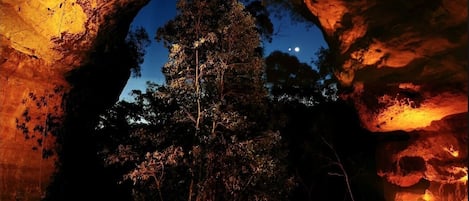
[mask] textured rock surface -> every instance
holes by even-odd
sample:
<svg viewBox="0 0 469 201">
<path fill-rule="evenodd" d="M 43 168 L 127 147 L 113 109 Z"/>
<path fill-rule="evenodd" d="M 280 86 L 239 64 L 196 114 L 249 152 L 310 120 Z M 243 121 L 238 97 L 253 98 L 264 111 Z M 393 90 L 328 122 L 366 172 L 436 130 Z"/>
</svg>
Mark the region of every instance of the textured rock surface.
<svg viewBox="0 0 469 201">
<path fill-rule="evenodd" d="M 468 48 L 467 1 L 459 0 L 402 1 L 388 0 L 356 1 L 334 0 L 304 0 L 306 6 L 315 17 L 317 25 L 322 29 L 326 40 L 338 59 L 335 74 L 343 86 L 350 88 L 353 92 L 342 95 L 344 99 L 352 99 L 358 109 L 362 124 L 369 130 L 379 135 L 396 135 L 403 132 L 408 138 L 395 142 L 384 142 L 378 153 L 382 162 L 377 166 L 382 169 L 379 173 L 391 186 L 412 187 L 425 180 L 430 182 L 430 186 L 418 192 L 392 192 L 387 200 L 431 200 L 467 200 L 467 113 L 468 71 L 467 52 Z"/>
<path fill-rule="evenodd" d="M 129 24 L 139 9 L 146 4 L 149 0 L 113 0 L 109 1 L 91 0 L 71 0 L 66 1 L 56 0 L 0 0 L 0 200 L 37 200 L 43 197 L 56 169 L 55 163 L 58 159 L 56 149 L 57 130 L 61 125 L 64 115 L 65 96 L 74 86 L 66 80 L 66 75 L 72 71 L 90 63 L 90 55 L 97 51 L 104 51 L 97 48 L 105 49 L 105 45 L 124 40 Z M 116 88 L 115 94 L 108 94 L 112 100 L 117 98 L 130 73 L 127 68 L 127 73 L 117 78 L 122 86 L 110 86 Z M 87 73 L 94 73 L 91 68 Z M 114 73 L 108 69 L 108 74 Z"/>
<path fill-rule="evenodd" d="M 355 99 L 362 113 L 362 121 L 368 129 L 374 131 L 411 130 L 427 126 L 434 120 L 439 120 L 446 116 L 467 111 L 467 52 L 468 46 L 467 33 L 467 1 L 459 0 L 406 1 L 356 1 L 350 2 L 339 0 L 319 0 L 315 1 L 305 0 L 307 6 L 313 15 L 317 16 L 319 24 L 330 47 L 338 53 L 338 66 L 336 74 L 344 86 L 350 86 L 355 88 Z"/>
</svg>

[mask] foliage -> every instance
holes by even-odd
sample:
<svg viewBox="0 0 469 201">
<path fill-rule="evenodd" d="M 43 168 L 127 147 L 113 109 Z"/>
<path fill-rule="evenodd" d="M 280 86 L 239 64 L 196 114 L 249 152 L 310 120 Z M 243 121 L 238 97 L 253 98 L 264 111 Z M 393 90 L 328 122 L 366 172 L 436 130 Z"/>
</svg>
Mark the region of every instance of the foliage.
<svg viewBox="0 0 469 201">
<path fill-rule="evenodd" d="M 145 153 L 154 150 L 161 142 L 165 141 L 164 135 L 160 135 L 164 126 L 168 124 L 172 113 L 175 111 L 176 107 L 172 104 L 168 104 L 167 100 L 155 95 L 161 91 L 165 90 L 164 87 L 148 82 L 145 94 L 138 90 L 131 91 L 134 98 L 134 102 L 121 101 L 114 105 L 105 113 L 100 116 L 99 122 L 95 129 L 98 131 L 96 136 L 101 145 L 99 148 L 104 158 L 108 154 L 110 150 L 118 150 L 122 155 L 108 161 L 114 163 L 123 163 L 130 157 L 131 159 L 135 155 L 123 154 L 124 149 L 131 147 L 135 153 Z M 124 146 L 122 143 L 126 143 Z"/>
<path fill-rule="evenodd" d="M 151 42 L 148 35 L 146 31 L 143 27 L 139 27 L 134 30 L 131 30 L 128 35 L 123 49 L 127 49 L 127 56 L 131 62 L 129 65 L 131 70 L 132 70 L 132 75 L 135 77 L 140 77 L 141 75 L 140 70 L 140 66 L 143 62 L 144 60 L 144 56 L 146 53 L 145 49 Z"/>
<path fill-rule="evenodd" d="M 330 77 L 330 81 L 337 82 L 337 79 L 333 76 L 334 72 L 338 66 L 337 66 L 335 62 L 335 58 L 330 49 L 322 47 L 320 47 L 314 55 L 318 58 L 312 61 L 312 62 L 319 70 L 319 75 L 322 77 Z"/>
<path fill-rule="evenodd" d="M 306 63 L 301 63 L 295 56 L 278 51 L 272 52 L 266 59 L 266 71 L 265 73 L 266 81 L 270 91 L 270 95 L 276 100 L 283 101 L 298 101 L 308 105 L 315 105 L 329 101 L 333 101 L 337 99 L 336 91 L 334 87 L 335 81 L 331 79 L 331 73 L 324 73 L 323 68 L 328 67 L 325 62 L 324 59 L 326 50 L 321 49 L 318 53 L 318 60 L 314 62 L 320 70 L 319 73 Z"/>
<path fill-rule="evenodd" d="M 315 71 L 308 65 L 304 63 L 300 63 L 296 57 L 289 54 L 278 51 L 273 51 L 266 59 L 266 81 L 270 89 L 270 94 L 275 97 L 287 96 L 300 98 L 313 96 L 320 97 L 320 92 L 316 88 L 319 77 L 318 73 Z"/>
<path fill-rule="evenodd" d="M 306 23 L 308 27 L 313 26 L 313 22 L 317 21 L 305 5 L 303 0 L 262 0 L 261 2 L 264 7 L 275 17 L 279 19 L 283 18 L 285 16 L 289 16 L 292 23 Z M 258 1 L 259 0 L 242 0 L 247 4 Z"/>
<path fill-rule="evenodd" d="M 330 49 L 320 48 L 316 54 L 318 59 L 312 62 L 319 71 L 314 70 L 308 64 L 300 63 L 296 57 L 282 52 L 274 52 L 263 61 L 259 49 L 263 23 L 267 24 L 265 33 L 270 33 L 268 22 L 261 19 L 269 14 L 263 6 L 265 1 L 248 1 L 246 9 L 236 1 L 198 0 L 180 0 L 177 4 L 178 12 L 176 17 L 158 30 L 156 39 L 164 42 L 169 51 L 169 60 L 162 69 L 166 79 L 166 85 L 148 84 L 146 92 L 133 91 L 135 102 L 120 102 L 104 115 L 96 129 L 100 135 L 102 143 L 101 153 L 109 167 L 116 168 L 122 178 L 121 182 L 132 186 L 134 200 L 287 200 L 339 200 L 346 199 L 369 200 L 380 200 L 376 192 L 370 192 L 371 186 L 379 186 L 374 167 L 373 143 L 360 127 L 356 114 L 346 102 L 337 101 L 338 85 L 334 75 L 335 67 L 334 54 Z M 278 101 L 282 97 L 295 97 L 286 101 Z M 300 100 L 309 100 L 311 104 L 306 104 Z M 269 95 L 278 99 L 268 99 Z"/>
<path fill-rule="evenodd" d="M 337 63 L 333 53 L 331 49 L 321 47 L 315 52 L 316 59 L 312 60 L 312 64 L 319 70 L 319 74 L 321 81 L 322 92 L 323 96 L 327 97 L 332 100 L 337 100 L 338 96 L 341 92 L 341 87 L 338 80 L 334 74 L 337 67 Z"/>
<path fill-rule="evenodd" d="M 135 185 L 134 195 L 140 199 L 175 200 L 283 200 L 287 198 L 288 191 L 294 184 L 293 179 L 287 177 L 284 163 L 286 152 L 282 149 L 283 143 L 279 133 L 269 129 L 267 114 L 267 94 L 262 77 L 264 68 L 261 55 L 258 51 L 260 39 L 254 18 L 245 10 L 244 6 L 236 1 L 201 1 L 179 0 L 177 4 L 178 12 L 176 17 L 158 30 L 157 40 L 162 40 L 170 52 L 168 61 L 162 69 L 166 79 L 166 86 L 150 85 L 145 94 L 135 90 L 136 103 L 121 102 L 106 115 L 97 129 L 119 130 L 119 126 L 126 125 L 129 135 L 113 136 L 114 142 L 103 148 L 109 165 L 121 165 L 129 171 L 124 177 Z"/>
<path fill-rule="evenodd" d="M 290 198 L 294 200 L 355 200 L 380 200 L 380 194 L 370 187 L 378 185 L 373 162 L 374 160 L 372 144 L 359 126 L 358 117 L 350 105 L 337 99 L 338 93 L 338 83 L 334 75 L 334 58 L 330 49 L 320 48 L 316 53 L 317 59 L 312 62 L 319 71 L 314 70 L 311 66 L 299 62 L 295 56 L 277 51 L 266 57 L 266 80 L 270 90 L 272 108 L 271 121 L 281 133 L 288 144 L 289 153 L 288 158 L 289 164 L 288 171 L 294 174 L 298 182 L 298 186 L 292 190 Z M 328 189 L 335 189 L 331 193 Z M 368 190 L 368 194 L 363 192 Z"/>
<path fill-rule="evenodd" d="M 272 36 L 274 31 L 274 27 L 271 21 L 269 12 L 262 2 L 259 0 L 253 0 L 255 1 L 250 1 L 246 6 L 246 11 L 248 11 L 256 20 L 256 25 L 258 32 L 262 37 L 265 40 L 270 43 L 272 40 Z"/>
</svg>

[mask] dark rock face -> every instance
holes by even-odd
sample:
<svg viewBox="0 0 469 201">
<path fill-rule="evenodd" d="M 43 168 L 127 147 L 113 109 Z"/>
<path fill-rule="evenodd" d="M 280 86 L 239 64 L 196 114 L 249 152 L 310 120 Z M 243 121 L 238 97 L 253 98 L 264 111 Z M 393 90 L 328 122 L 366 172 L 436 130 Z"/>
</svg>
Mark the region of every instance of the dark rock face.
<svg viewBox="0 0 469 201">
<path fill-rule="evenodd" d="M 342 99 L 348 99 L 353 101 L 359 113 L 362 125 L 383 140 L 377 149 L 378 174 L 389 183 L 384 186 L 388 200 L 467 200 L 467 119 L 468 67 L 467 56 L 468 46 L 467 1 L 459 0 L 401 1 L 384 0 L 380 1 L 310 0 L 305 0 L 305 5 L 315 17 L 316 24 L 321 28 L 330 47 L 338 59 L 334 70 L 336 76 L 344 87 L 349 87 L 352 92 L 342 95 Z"/>
<path fill-rule="evenodd" d="M 73 115 L 84 116 L 91 118 L 99 111 L 111 104 L 117 99 L 130 74 L 129 66 L 118 66 L 119 60 L 109 56 L 97 62 L 93 55 L 112 55 L 112 48 L 108 48 L 110 44 L 121 44 L 125 39 L 130 23 L 140 8 L 146 4 L 149 0 L 75 1 L 26 1 L 0 0 L 0 149 L 0 200 L 37 200 L 47 197 L 46 190 L 54 179 L 52 175 L 61 173 L 60 168 L 67 167 L 64 157 L 67 153 L 93 149 L 89 144 L 67 146 L 66 142 L 73 139 L 78 133 L 63 127 L 73 127 L 74 123 L 70 123 L 69 116 Z M 67 178 L 79 170 L 69 168 L 64 176 L 69 183 L 80 181 Z M 74 192 L 71 188 L 75 187 L 66 185 L 67 191 Z M 81 110 L 71 110 L 72 104 Z M 90 114 L 88 110 L 95 111 Z M 102 79 L 105 75 L 107 80 Z M 83 163 L 88 162 L 77 160 Z"/>
</svg>

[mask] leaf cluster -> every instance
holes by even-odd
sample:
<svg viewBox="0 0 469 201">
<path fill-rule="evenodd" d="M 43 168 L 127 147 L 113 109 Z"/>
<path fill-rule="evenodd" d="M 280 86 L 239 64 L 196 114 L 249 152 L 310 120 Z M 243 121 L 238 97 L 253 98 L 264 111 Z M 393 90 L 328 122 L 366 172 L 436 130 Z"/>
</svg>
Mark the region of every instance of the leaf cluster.
<svg viewBox="0 0 469 201">
<path fill-rule="evenodd" d="M 139 27 L 134 30 L 131 30 L 128 35 L 126 39 L 124 49 L 127 49 L 127 55 L 130 59 L 131 63 L 129 65 L 134 77 L 141 77 L 140 66 L 144 61 L 144 56 L 146 52 L 145 48 L 149 46 L 151 42 L 148 35 L 146 31 L 143 27 Z"/>
</svg>

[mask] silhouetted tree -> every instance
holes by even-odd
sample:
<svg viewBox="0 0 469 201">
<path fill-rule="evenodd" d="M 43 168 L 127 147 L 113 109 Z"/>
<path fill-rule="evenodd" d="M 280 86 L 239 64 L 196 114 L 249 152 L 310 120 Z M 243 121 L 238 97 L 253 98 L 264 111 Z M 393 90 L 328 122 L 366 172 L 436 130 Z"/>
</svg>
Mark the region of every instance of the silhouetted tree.
<svg viewBox="0 0 469 201">
<path fill-rule="evenodd" d="M 325 70 L 321 70 L 322 68 L 328 65 L 323 65 L 323 59 L 322 52 L 318 52 L 317 55 L 321 54 L 321 56 L 315 63 L 320 69 L 319 73 L 306 63 L 301 63 L 295 56 L 278 51 L 273 51 L 266 59 L 266 73 L 265 71 L 266 82 L 270 92 L 270 94 L 275 100 L 286 101 L 299 101 L 309 105 L 315 105 L 329 101 L 336 100 L 337 96 L 336 91 L 333 85 L 336 83 L 331 77 L 330 73 L 327 73 L 319 74 Z"/>
<path fill-rule="evenodd" d="M 274 33 L 274 26 L 270 18 L 270 14 L 266 7 L 264 5 L 262 1 L 258 0 L 254 0 L 252 1 L 244 1 L 246 4 L 246 11 L 247 11 L 254 17 L 256 21 L 256 25 L 258 32 L 264 40 L 270 43 L 272 40 L 272 36 Z"/>
<path fill-rule="evenodd" d="M 331 50 L 327 48 L 321 47 L 315 52 L 316 59 L 312 59 L 312 64 L 317 68 L 319 72 L 322 95 L 326 97 L 330 100 L 337 100 L 338 96 L 341 92 L 341 87 L 338 80 L 335 76 L 334 73 L 337 63 L 335 58 Z"/>
<path fill-rule="evenodd" d="M 129 61 L 129 66 L 131 70 L 134 77 L 140 77 L 141 75 L 140 66 L 144 61 L 144 55 L 146 54 L 146 50 L 145 49 L 151 42 L 148 35 L 146 31 L 143 27 L 138 27 L 137 29 L 131 30 L 127 36 L 124 48 L 127 54 L 126 57 L 128 57 L 130 62 Z"/>
<path fill-rule="evenodd" d="M 306 28 L 309 28 L 315 24 L 311 23 L 317 20 L 311 13 L 305 5 L 303 0 L 262 0 L 261 5 L 266 8 L 269 12 L 271 16 L 269 17 L 274 17 L 280 19 L 288 15 L 291 20 L 291 23 L 305 23 Z M 242 0 L 248 3 L 259 1 L 257 0 Z"/>
<path fill-rule="evenodd" d="M 319 74 L 308 65 L 305 63 L 301 63 L 295 56 L 278 51 L 273 51 L 266 59 L 266 82 L 270 89 L 270 93 L 275 97 L 284 96 L 299 97 L 309 97 L 314 96 L 320 99 L 321 94 L 318 88 Z"/>
</svg>

